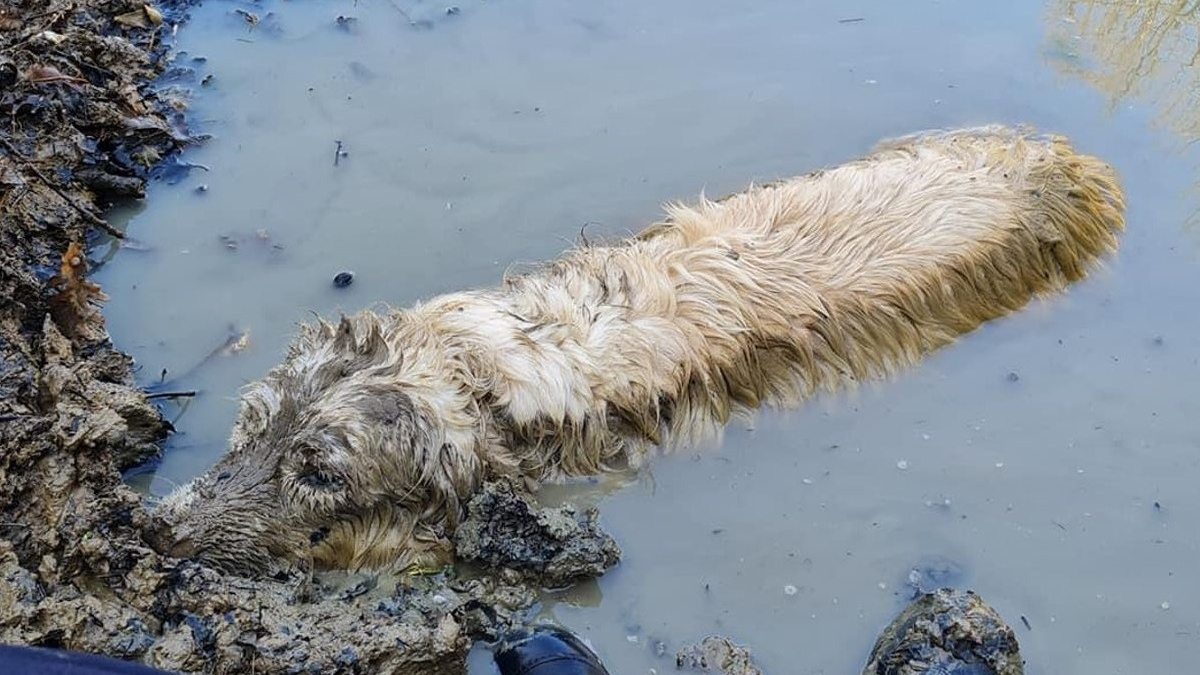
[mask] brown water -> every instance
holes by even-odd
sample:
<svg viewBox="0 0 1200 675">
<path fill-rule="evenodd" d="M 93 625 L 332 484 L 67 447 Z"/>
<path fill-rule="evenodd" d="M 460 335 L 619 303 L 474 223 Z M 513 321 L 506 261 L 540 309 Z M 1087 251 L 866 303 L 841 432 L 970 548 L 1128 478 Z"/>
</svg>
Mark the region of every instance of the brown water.
<svg viewBox="0 0 1200 675">
<path fill-rule="evenodd" d="M 296 322 L 382 300 L 400 306 L 441 291 L 494 283 L 512 263 L 551 258 L 580 235 L 634 231 L 657 216 L 660 201 L 727 192 L 855 157 L 883 137 L 933 127 L 1024 121 L 1070 135 L 1080 148 L 1111 160 L 1125 176 L 1130 226 L 1118 259 L 1069 293 L 988 326 L 893 381 L 759 419 L 756 430 L 731 429 L 722 447 L 658 460 L 640 479 L 601 498 L 605 521 L 625 546 L 625 561 L 598 583 L 549 600 L 542 611 L 588 636 L 618 674 L 675 668 L 653 652 L 721 631 L 748 643 L 771 674 L 857 673 L 875 637 L 906 600 L 913 566 L 949 568 L 948 582 L 982 592 L 1016 627 L 1031 673 L 1168 673 L 1190 669 L 1200 638 L 1200 384 L 1200 235 L 1196 232 L 1200 82 L 1196 2 L 812 2 L 461 0 L 459 13 L 412 0 L 310 3 L 269 1 L 257 3 L 208 2 L 181 33 L 181 43 L 215 79 L 198 94 L 193 113 L 216 138 L 186 158 L 206 166 L 176 185 L 158 184 L 127 226 L 151 251 L 120 250 L 99 276 L 114 298 L 106 310 L 115 341 L 138 358 L 145 383 L 187 372 L 235 328 L 251 332 L 248 351 L 213 360 L 176 384 L 197 390 L 150 488 L 160 493 L 206 468 L 223 450 L 239 386 L 277 362 Z M 353 286 L 337 291 L 329 281 L 342 268 L 357 272 Z M 252 29 L 235 8 L 255 12 L 262 20 Z M 338 14 L 357 17 L 345 31 L 334 22 Z M 333 162 L 338 139 L 348 154 Z"/>
</svg>

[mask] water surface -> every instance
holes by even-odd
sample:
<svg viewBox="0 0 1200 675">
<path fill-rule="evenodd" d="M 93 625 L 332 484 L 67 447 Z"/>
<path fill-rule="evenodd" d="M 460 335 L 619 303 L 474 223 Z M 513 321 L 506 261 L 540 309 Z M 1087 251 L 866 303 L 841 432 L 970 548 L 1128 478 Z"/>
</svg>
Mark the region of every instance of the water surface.
<svg viewBox="0 0 1200 675">
<path fill-rule="evenodd" d="M 601 496 L 604 519 L 626 549 L 623 563 L 599 582 L 549 600 L 543 612 L 588 636 L 618 674 L 675 668 L 655 652 L 720 631 L 749 644 L 769 673 L 857 673 L 877 633 L 906 602 L 910 569 L 930 565 L 989 599 L 1017 629 L 1030 673 L 1166 673 L 1191 665 L 1200 633 L 1200 429 L 1195 422 L 1200 376 L 1200 240 L 1194 227 L 1200 111 L 1195 65 L 1196 10 L 1183 3 L 872 1 L 829 3 L 800 0 L 635 2 L 467 1 L 450 15 L 443 4 L 384 2 L 267 2 L 207 2 L 179 36 L 200 74 L 214 77 L 196 96 L 193 113 L 214 139 L 185 158 L 203 166 L 175 185 L 157 184 L 127 227 L 150 251 L 120 250 L 98 276 L 113 297 L 106 312 L 115 342 L 138 358 L 144 384 L 187 373 L 232 331 L 250 331 L 249 349 L 212 360 L 175 384 L 201 392 L 184 411 L 165 403 L 179 428 L 149 489 L 160 493 L 203 470 L 223 451 L 239 387 L 277 363 L 297 321 L 381 302 L 402 306 L 443 291 L 492 284 L 513 264 L 550 258 L 580 237 L 635 231 L 658 216 L 660 202 L 726 192 L 853 158 L 881 138 L 932 127 L 1025 122 L 1070 135 L 1081 149 L 1108 158 L 1125 177 L 1130 225 L 1119 256 L 1073 290 L 985 328 L 892 381 L 759 418 L 754 429 L 732 428 L 720 447 L 660 459 L 639 480 Z M 354 285 L 338 291 L 329 282 L 343 268 L 356 272 Z M 235 9 L 260 16 L 252 28 Z"/>
</svg>

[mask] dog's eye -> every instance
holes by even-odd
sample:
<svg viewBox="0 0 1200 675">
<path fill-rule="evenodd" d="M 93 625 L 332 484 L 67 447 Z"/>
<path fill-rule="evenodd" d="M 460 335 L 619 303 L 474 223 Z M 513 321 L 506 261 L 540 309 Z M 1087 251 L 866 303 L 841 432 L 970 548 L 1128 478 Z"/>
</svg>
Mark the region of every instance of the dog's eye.
<svg viewBox="0 0 1200 675">
<path fill-rule="evenodd" d="M 318 469 L 307 469 L 305 472 L 300 474 L 297 479 L 299 483 L 311 489 L 331 491 L 344 489 L 345 485 L 344 481 L 340 478 Z"/>
</svg>

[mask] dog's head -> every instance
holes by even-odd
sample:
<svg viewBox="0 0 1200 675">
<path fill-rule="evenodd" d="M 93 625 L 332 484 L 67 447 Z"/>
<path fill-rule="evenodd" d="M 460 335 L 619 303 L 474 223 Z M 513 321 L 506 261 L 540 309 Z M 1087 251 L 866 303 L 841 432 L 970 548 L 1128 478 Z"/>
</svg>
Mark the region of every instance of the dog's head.
<svg viewBox="0 0 1200 675">
<path fill-rule="evenodd" d="M 400 314 L 382 317 L 366 312 L 343 318 L 337 326 L 321 321 L 304 327 L 284 362 L 245 390 L 227 454 L 205 474 L 167 496 L 154 510 L 148 539 L 162 552 L 195 559 L 227 571 L 246 574 L 263 573 L 275 557 L 320 567 L 351 568 L 443 563 L 451 552 L 447 538 L 458 519 L 462 505 L 484 477 L 478 451 L 479 411 L 471 395 L 442 361 L 444 352 L 429 332 L 405 326 Z"/>
</svg>

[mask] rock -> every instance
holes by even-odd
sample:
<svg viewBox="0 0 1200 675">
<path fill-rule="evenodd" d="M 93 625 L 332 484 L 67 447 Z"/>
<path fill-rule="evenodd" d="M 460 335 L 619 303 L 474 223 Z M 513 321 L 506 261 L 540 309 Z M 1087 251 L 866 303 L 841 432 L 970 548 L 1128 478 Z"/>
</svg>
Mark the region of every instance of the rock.
<svg viewBox="0 0 1200 675">
<path fill-rule="evenodd" d="M 352 284 L 354 279 L 354 273 L 351 271 L 341 271 L 334 276 L 332 284 L 337 288 L 345 288 Z"/>
<path fill-rule="evenodd" d="M 754 664 L 751 653 L 745 648 L 736 644 L 728 638 L 721 636 L 709 636 L 696 645 L 687 647 L 679 651 L 676 656 L 676 668 L 720 673 L 724 675 L 762 675 L 762 671 Z"/>
<path fill-rule="evenodd" d="M 973 593 L 944 588 L 921 596 L 900 614 L 880 635 L 862 675 L 917 675 L 925 673 L 936 675 L 1023 675 L 1023 664 L 1014 632 L 994 610 Z"/>
<path fill-rule="evenodd" d="M 542 508 L 534 503 L 532 496 L 504 482 L 487 483 L 468 505 L 468 515 L 455 534 L 458 558 L 487 568 L 516 570 L 524 577 L 550 587 L 561 587 L 583 579 L 600 576 L 619 561 L 621 552 L 615 540 L 597 525 L 598 514 L 593 508 L 579 514 L 574 507 Z"/>
</svg>

